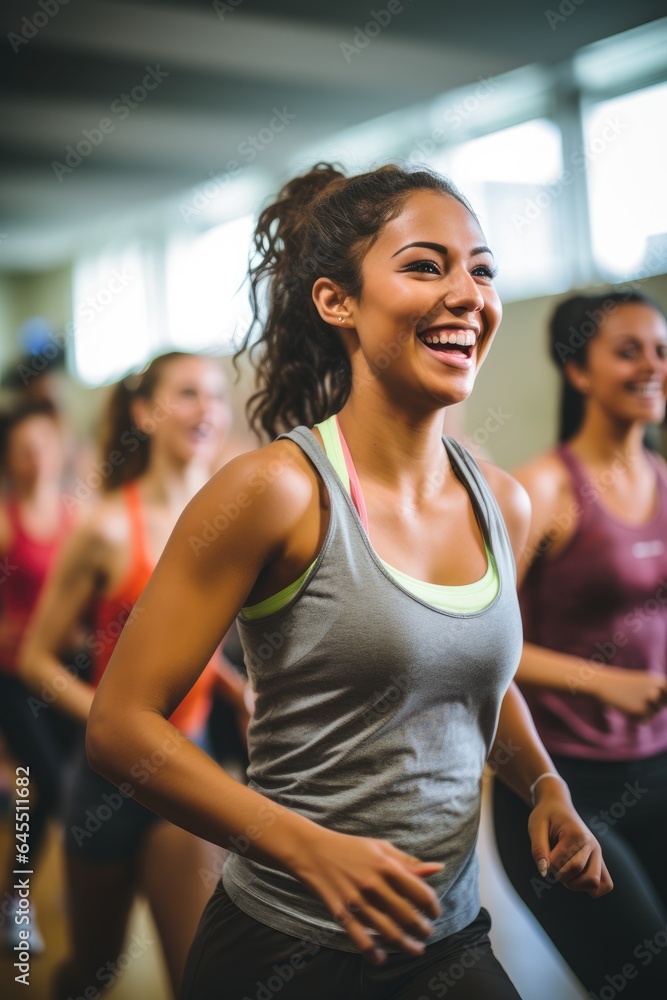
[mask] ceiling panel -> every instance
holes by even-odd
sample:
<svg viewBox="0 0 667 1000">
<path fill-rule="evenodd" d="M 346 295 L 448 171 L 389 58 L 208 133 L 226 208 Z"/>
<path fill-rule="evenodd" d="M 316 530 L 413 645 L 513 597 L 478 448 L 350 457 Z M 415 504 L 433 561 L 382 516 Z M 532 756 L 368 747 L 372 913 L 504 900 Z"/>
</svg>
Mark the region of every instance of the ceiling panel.
<svg viewBox="0 0 667 1000">
<path fill-rule="evenodd" d="M 555 64 L 583 45 L 664 15 L 664 3 L 647 0 L 624 4 L 587 0 L 556 21 L 538 0 L 455 2 L 432 0 L 392 0 L 391 17 L 387 0 L 374 4 L 350 0 L 325 5 L 301 0 L 231 0 L 224 6 L 204 0 L 121 3 L 110 0 L 71 0 L 50 17 L 35 3 L 5 0 L 0 7 L 4 50 L 0 65 L 0 233 L 0 269 L 19 270 L 62 260 L 110 215 L 134 217 L 138 205 L 158 213 L 160 199 L 175 198 L 233 160 L 274 177 L 305 147 L 330 134 L 430 99 L 450 89 L 530 63 Z M 72 146 L 87 150 L 86 135 L 96 137 L 105 118 L 107 131 L 71 172 L 54 169 Z"/>
</svg>

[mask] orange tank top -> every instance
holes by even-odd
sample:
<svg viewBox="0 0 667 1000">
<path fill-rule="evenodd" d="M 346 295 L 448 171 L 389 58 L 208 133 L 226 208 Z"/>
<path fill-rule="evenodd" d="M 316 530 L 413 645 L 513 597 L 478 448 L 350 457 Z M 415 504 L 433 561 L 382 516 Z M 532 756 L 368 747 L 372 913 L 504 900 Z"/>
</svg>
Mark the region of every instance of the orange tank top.
<svg viewBox="0 0 667 1000">
<path fill-rule="evenodd" d="M 122 629 L 132 612 L 134 605 L 143 591 L 152 573 L 154 567 L 148 552 L 141 500 L 136 482 L 130 482 L 122 488 L 130 525 L 130 562 L 127 572 L 119 585 L 96 600 L 93 609 L 93 633 L 88 643 L 94 656 L 92 682 L 95 687 L 103 675 Z M 215 668 L 213 658 L 168 720 L 185 735 L 196 735 L 204 724 L 210 709 L 212 690 L 215 683 Z"/>
</svg>

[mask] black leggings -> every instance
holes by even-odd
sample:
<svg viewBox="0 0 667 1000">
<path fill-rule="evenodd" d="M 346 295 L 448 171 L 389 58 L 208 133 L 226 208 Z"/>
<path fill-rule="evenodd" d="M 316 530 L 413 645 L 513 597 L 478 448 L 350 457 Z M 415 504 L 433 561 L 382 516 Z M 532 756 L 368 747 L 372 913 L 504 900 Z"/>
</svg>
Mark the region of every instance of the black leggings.
<svg viewBox="0 0 667 1000">
<path fill-rule="evenodd" d="M 566 889 L 550 875 L 542 880 L 532 860 L 527 829 L 528 807 L 499 781 L 494 781 L 494 815 L 496 838 L 500 856 L 511 883 L 594 1000 L 611 1000 L 620 994 L 623 1000 L 664 1000 L 667 995 L 667 752 L 647 760 L 628 762 L 597 762 L 551 755 L 557 768 L 569 784 L 575 807 L 598 839 L 615 887 L 609 894 L 598 899 Z"/>
<path fill-rule="evenodd" d="M 82 738 L 85 727 L 63 715 L 55 706 L 45 702 L 15 676 L 0 672 L 0 730 L 16 763 L 30 768 L 30 858 L 36 863 L 44 842 L 48 818 L 60 818 L 62 788 L 67 760 L 77 740 Z"/>
<path fill-rule="evenodd" d="M 489 914 L 482 908 L 473 922 L 463 930 L 427 947 L 423 956 L 412 957 L 394 953 L 380 966 L 367 965 L 360 954 L 331 949 L 306 942 L 268 927 L 242 912 L 228 897 L 221 880 L 205 910 L 187 960 L 180 1000 L 311 1000 L 431 1000 L 449 996 L 456 1000 L 520 1000 L 519 995 L 493 954 L 487 933 L 490 927 Z"/>
</svg>

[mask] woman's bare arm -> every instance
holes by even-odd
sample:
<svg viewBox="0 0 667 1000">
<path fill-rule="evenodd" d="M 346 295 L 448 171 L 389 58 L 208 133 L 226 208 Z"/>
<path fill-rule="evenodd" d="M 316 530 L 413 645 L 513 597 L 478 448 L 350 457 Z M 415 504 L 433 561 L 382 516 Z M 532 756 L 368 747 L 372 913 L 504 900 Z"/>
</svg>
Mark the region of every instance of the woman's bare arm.
<svg viewBox="0 0 667 1000">
<path fill-rule="evenodd" d="M 557 872 L 559 880 L 572 890 L 585 892 L 594 897 L 606 894 L 613 886 L 598 843 L 574 809 L 567 786 L 558 776 L 552 761 L 538 734 L 525 701 L 516 684 L 512 681 L 502 702 L 494 744 L 488 758 L 495 774 L 532 808 L 528 825 L 533 857 L 543 877 L 550 867 Z M 521 566 L 531 521 L 530 500 L 524 488 L 508 474 L 485 463 L 484 468 L 502 512 L 511 542 L 516 564 Z M 552 776 L 542 778 L 535 787 L 536 780 L 547 773 Z"/>
<path fill-rule="evenodd" d="M 550 649 L 530 642 L 525 642 L 517 676 L 522 683 L 577 694 L 588 694 L 627 713 L 643 717 L 650 717 L 667 703 L 667 681 L 646 671 L 630 670 Z M 518 564 L 518 586 L 522 583 L 531 564 L 537 558 L 550 558 L 545 552 L 550 545 L 562 546 L 576 527 L 576 509 L 564 470 L 553 456 L 543 456 L 517 471 L 517 478 L 529 494 L 532 511 L 528 542 Z"/>
<path fill-rule="evenodd" d="M 19 652 L 19 669 L 24 680 L 38 695 L 81 722 L 86 722 L 93 697 L 93 688 L 65 667 L 59 657 L 79 624 L 85 610 L 94 594 L 104 569 L 107 548 L 96 518 L 83 524 L 72 533 L 65 543 L 48 578 Z"/>
</svg>

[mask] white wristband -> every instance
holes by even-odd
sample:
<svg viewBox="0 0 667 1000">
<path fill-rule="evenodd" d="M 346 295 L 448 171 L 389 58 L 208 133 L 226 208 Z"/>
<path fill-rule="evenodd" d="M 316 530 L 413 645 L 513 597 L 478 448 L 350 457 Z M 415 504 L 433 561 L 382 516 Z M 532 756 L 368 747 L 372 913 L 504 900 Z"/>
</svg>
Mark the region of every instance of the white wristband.
<svg viewBox="0 0 667 1000">
<path fill-rule="evenodd" d="M 544 772 L 543 774 L 539 775 L 537 779 L 533 782 L 530 788 L 529 792 L 532 805 L 535 806 L 536 804 L 534 794 L 535 789 L 539 782 L 543 779 L 547 777 L 553 777 L 557 778 L 562 781 L 565 781 L 560 775 L 554 772 Z"/>
</svg>

